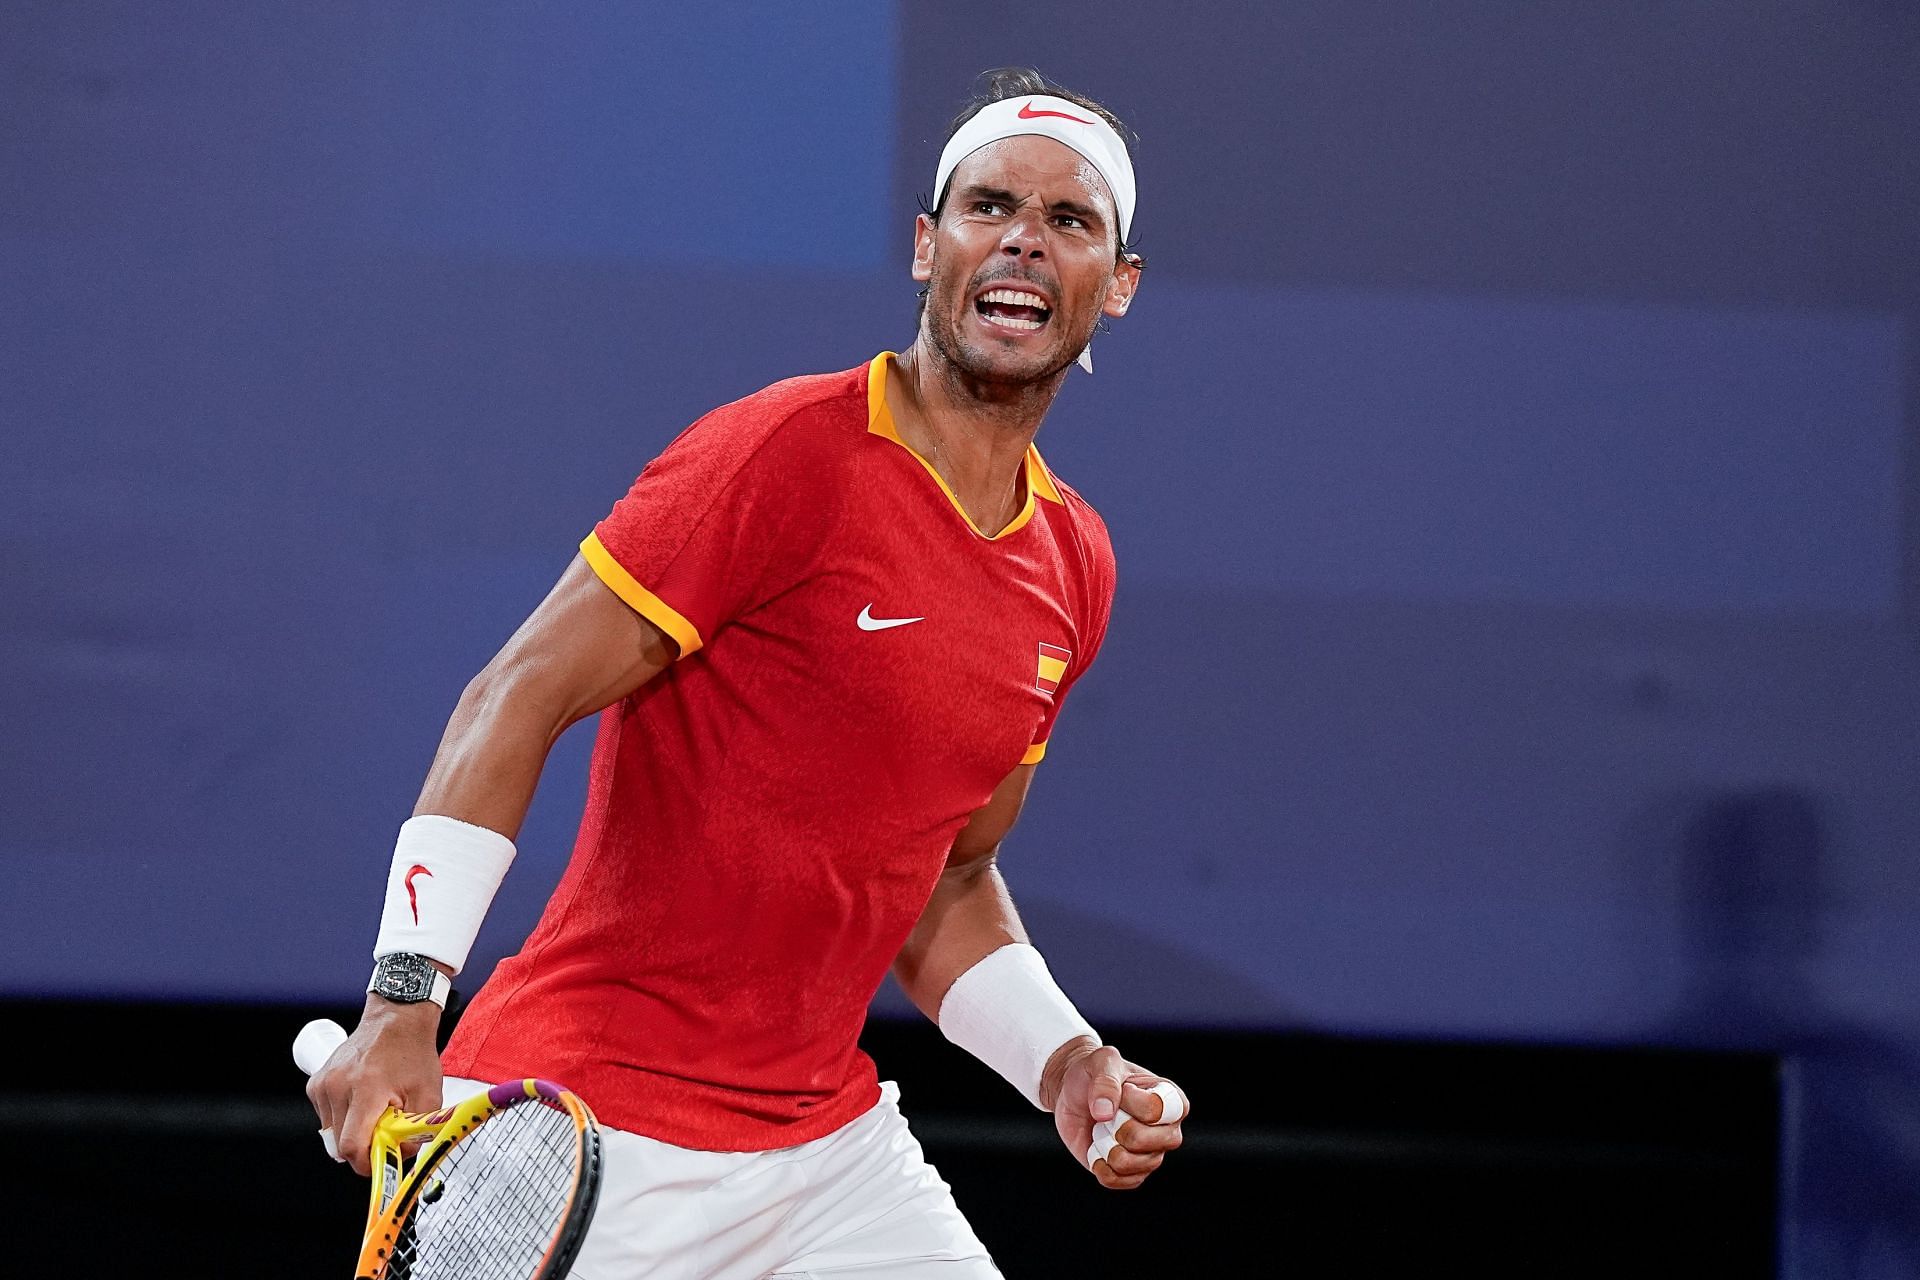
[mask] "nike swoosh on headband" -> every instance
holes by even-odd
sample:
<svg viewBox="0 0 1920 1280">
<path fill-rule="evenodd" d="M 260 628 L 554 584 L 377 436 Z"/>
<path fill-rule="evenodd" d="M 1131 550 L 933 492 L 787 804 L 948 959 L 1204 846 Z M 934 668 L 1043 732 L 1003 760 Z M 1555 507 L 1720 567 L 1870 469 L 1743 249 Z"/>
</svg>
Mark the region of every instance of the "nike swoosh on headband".
<svg viewBox="0 0 1920 1280">
<path fill-rule="evenodd" d="M 1035 119 L 1043 117 L 1056 117 L 1090 125 L 1095 122 L 1063 112 L 1034 109 L 1030 102 L 1022 105 L 1017 115 L 1019 119 Z"/>
</svg>

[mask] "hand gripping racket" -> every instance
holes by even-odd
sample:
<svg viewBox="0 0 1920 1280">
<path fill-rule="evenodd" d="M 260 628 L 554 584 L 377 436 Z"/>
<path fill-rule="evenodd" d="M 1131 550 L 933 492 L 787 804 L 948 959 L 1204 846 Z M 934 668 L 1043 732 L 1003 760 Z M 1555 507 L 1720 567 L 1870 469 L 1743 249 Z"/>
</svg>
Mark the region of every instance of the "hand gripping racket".
<svg viewBox="0 0 1920 1280">
<path fill-rule="evenodd" d="M 556 1280 L 567 1273 L 593 1216 L 602 1173 L 601 1136 L 596 1118 L 582 1099 L 549 1081 L 527 1079 L 501 1083 L 453 1106 L 427 1114 L 388 1109 L 376 1123 L 371 1138 L 372 1175 L 367 1223 L 355 1275 L 360 1280 Z M 322 1020 L 306 1024 L 294 1042 L 294 1061 L 311 1076 L 347 1037 L 340 1025 Z M 418 1146 L 409 1166 L 405 1149 Z"/>
</svg>

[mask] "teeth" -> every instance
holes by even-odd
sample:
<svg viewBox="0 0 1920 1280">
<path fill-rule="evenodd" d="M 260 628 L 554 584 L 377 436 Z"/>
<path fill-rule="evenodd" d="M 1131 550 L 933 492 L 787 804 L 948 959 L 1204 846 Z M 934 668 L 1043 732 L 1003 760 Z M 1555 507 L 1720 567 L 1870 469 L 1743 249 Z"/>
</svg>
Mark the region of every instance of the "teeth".
<svg viewBox="0 0 1920 1280">
<path fill-rule="evenodd" d="M 1043 326 L 1039 320 L 992 315 L 984 317 L 988 322 L 1005 327 L 1009 327 L 1025 330 L 1036 330 Z"/>
<path fill-rule="evenodd" d="M 994 289 L 981 297 L 984 302 L 1027 306 L 1045 309 L 1047 305 L 1044 299 L 1037 295 L 1023 291 L 1018 291 L 1007 289 Z"/>
</svg>

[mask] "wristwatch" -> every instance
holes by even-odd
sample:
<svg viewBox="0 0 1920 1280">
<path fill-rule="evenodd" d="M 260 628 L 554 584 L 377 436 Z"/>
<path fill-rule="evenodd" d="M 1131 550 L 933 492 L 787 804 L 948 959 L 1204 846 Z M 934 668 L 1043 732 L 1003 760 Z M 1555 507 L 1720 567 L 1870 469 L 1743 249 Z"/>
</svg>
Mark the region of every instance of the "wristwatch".
<svg viewBox="0 0 1920 1280">
<path fill-rule="evenodd" d="M 447 1006 L 452 987 L 451 979 L 424 956 L 412 953 L 398 952 L 378 957 L 367 990 L 393 1002 L 407 1004 L 430 1000 L 443 1009 Z"/>
</svg>

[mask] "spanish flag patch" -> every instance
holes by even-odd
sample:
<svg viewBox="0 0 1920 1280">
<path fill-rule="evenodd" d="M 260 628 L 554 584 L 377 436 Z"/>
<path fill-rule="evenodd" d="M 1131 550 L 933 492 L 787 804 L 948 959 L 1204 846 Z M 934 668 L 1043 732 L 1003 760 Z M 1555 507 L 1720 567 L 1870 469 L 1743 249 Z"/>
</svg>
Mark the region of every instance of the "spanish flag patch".
<svg viewBox="0 0 1920 1280">
<path fill-rule="evenodd" d="M 1038 647 L 1038 667 L 1036 685 L 1038 691 L 1051 695 L 1057 690 L 1071 658 L 1071 652 L 1065 648 L 1041 642 Z"/>
</svg>

